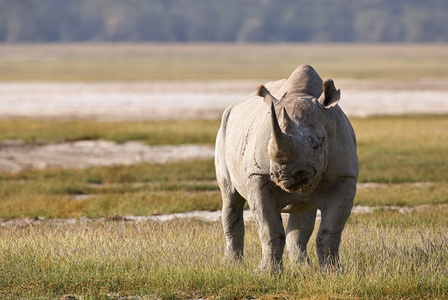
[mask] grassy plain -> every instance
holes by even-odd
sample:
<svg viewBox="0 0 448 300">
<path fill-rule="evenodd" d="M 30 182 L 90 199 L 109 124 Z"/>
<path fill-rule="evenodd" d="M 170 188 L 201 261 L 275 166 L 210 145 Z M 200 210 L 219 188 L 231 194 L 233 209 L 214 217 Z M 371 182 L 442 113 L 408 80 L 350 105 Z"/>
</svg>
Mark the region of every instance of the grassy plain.
<svg viewBox="0 0 448 300">
<path fill-rule="evenodd" d="M 448 132 L 447 116 L 408 116 L 404 117 L 374 117 L 352 120 L 358 139 L 361 170 L 360 181 L 368 185 L 359 190 L 355 203 L 372 206 L 395 205 L 406 207 L 425 204 L 424 208 L 403 214 L 395 210 L 381 209 L 369 214 L 352 215 L 344 231 L 341 252 L 343 269 L 326 273 L 319 270 L 313 237 L 309 246 L 310 264 L 291 265 L 287 260 L 282 275 L 254 274 L 261 252 L 255 223 L 247 223 L 245 259 L 242 264 L 229 266 L 221 264 L 224 242 L 221 225 L 216 222 L 185 221 L 132 223 L 112 221 L 79 222 L 74 225 L 62 225 L 49 222 L 41 226 L 6 227 L 0 228 L 0 299 L 58 299 L 64 295 L 72 295 L 79 299 L 176 299 L 199 298 L 232 299 L 256 298 L 261 299 L 337 298 L 348 299 L 442 299 L 448 298 L 448 252 L 446 227 L 448 223 L 448 169 L 446 160 Z M 0 175 L 0 218 L 31 217 L 63 218 L 88 216 L 93 218 L 120 215 L 146 215 L 197 210 L 221 209 L 221 200 L 214 173 L 213 159 L 163 164 L 142 164 L 130 166 L 98 167 L 81 170 L 47 169 Z M 121 128 L 121 133 L 111 133 L 111 124 L 92 121 L 53 121 L 23 120 L 0 120 L 1 139 L 20 138 L 32 143 L 50 143 L 88 138 L 122 141 L 138 138 L 153 144 L 177 143 L 173 140 L 165 141 L 162 133 L 175 128 L 190 128 L 176 136 L 180 142 L 212 144 L 219 121 L 207 121 L 207 127 L 200 121 L 189 121 L 181 126 L 171 122 L 114 123 L 112 128 Z"/>
<path fill-rule="evenodd" d="M 223 265 L 221 260 L 225 245 L 220 224 L 216 222 L 178 221 L 155 223 L 128 224 L 124 222 L 114 222 L 68 225 L 63 227 L 49 224 L 35 227 L 31 226 L 7 229 L 2 229 L 0 243 L 0 296 L 4 299 L 58 299 L 63 295 L 73 295 L 80 299 L 308 299 L 446 299 L 448 295 L 448 254 L 446 224 L 439 224 L 435 222 L 415 221 L 413 215 L 401 215 L 402 224 L 381 224 L 377 215 L 352 216 L 344 232 L 341 248 L 342 270 L 323 272 L 318 267 L 314 241 L 309 247 L 311 264 L 290 265 L 286 260 L 285 271 L 280 275 L 258 274 L 253 272 L 261 255 L 255 223 L 247 223 L 245 257 L 243 264 Z"/>
<path fill-rule="evenodd" d="M 248 79 L 270 80 L 287 77 L 296 66 L 304 63 L 312 65 L 322 77 L 370 79 L 448 78 L 448 45 L 435 45 L 385 44 L 381 45 L 365 44 L 65 44 L 32 45 L 0 45 L 0 81 L 107 81 L 184 80 Z"/>
<path fill-rule="evenodd" d="M 405 207 L 418 206 L 413 212 L 404 214 L 396 210 L 380 209 L 373 213 L 352 215 L 344 232 L 341 250 L 343 270 L 326 273 L 318 269 L 313 236 L 310 246 L 310 264 L 291 265 L 287 262 L 281 276 L 254 273 L 261 252 L 255 223 L 248 223 L 244 264 L 228 266 L 221 263 L 224 244 L 221 225 L 216 222 L 185 221 L 132 223 L 111 221 L 62 225 L 49 222 L 42 226 L 6 227 L 0 228 L 0 297 L 4 299 L 58 299 L 64 295 L 73 295 L 80 299 L 162 299 L 208 298 L 227 299 L 255 298 L 260 299 L 334 298 L 351 299 L 444 299 L 448 297 L 448 249 L 446 227 L 448 223 L 448 167 L 446 159 L 448 134 L 448 118 L 444 116 L 419 116 L 351 119 L 358 138 L 361 173 L 359 182 L 368 184 L 358 190 L 355 204 L 374 206 L 395 205 Z M 130 166 L 97 167 L 80 170 L 49 169 L 24 171 L 17 174 L 0 174 L 0 218 L 35 217 L 57 218 L 82 217 L 109 217 L 117 215 L 147 215 L 198 210 L 221 209 L 221 197 L 215 180 L 213 159 L 159 164 L 142 164 Z M 0 139 L 25 139 L 29 144 L 50 143 L 83 139 L 108 139 L 120 142 L 128 140 L 144 140 L 150 144 L 185 143 L 213 144 L 219 121 L 153 122 L 121 122 L 107 123 L 92 121 L 49 121 L 20 119 L 16 120 L 0 120 Z M 164 133 L 179 129 L 174 139 L 166 140 Z"/>
<path fill-rule="evenodd" d="M 215 222 L 185 221 L 132 223 L 111 221 L 95 221 L 63 226 L 49 222 L 42 226 L 0 227 L 0 299 L 60 299 L 62 295 L 74 295 L 78 299 L 175 299 L 202 298 L 229 299 L 255 298 L 260 299 L 444 299 L 448 298 L 448 236 L 446 230 L 448 223 L 448 143 L 448 116 L 371 117 L 351 120 L 357 134 L 360 165 L 360 182 L 368 184 L 358 191 L 355 204 L 371 206 L 395 205 L 405 207 L 427 205 L 406 215 L 395 210 L 379 209 L 373 213 L 352 215 L 344 232 L 341 246 L 342 270 L 325 273 L 318 269 L 313 235 L 309 246 L 310 264 L 291 265 L 287 260 L 281 276 L 254 273 L 261 252 L 256 225 L 248 222 L 244 263 L 237 265 L 222 265 L 221 260 L 225 245 L 221 225 Z M 0 45 L 0 81 L 89 81 L 202 80 L 250 78 L 264 80 L 283 78 L 298 64 L 308 63 L 314 66 L 323 77 L 381 79 L 448 78 L 448 45 L 307 45 L 295 44 L 273 45 L 199 45 L 105 44 L 99 45 Z M 221 209 L 221 199 L 215 179 L 212 159 L 171 163 L 91 168 L 83 170 L 30 170 L 15 174 L 0 174 L 0 218 L 34 217 L 61 218 L 76 217 L 110 217 L 116 215 L 147 215 L 198 210 Z M 21 119 L 17 120 L 0 120 L 0 140 L 21 139 L 32 145 L 91 139 L 103 139 L 116 141 L 141 140 L 149 144 L 179 144 L 186 143 L 213 144 L 219 121 L 149 122 L 49 121 Z"/>
<path fill-rule="evenodd" d="M 60 218 L 88 216 L 93 217 L 104 217 L 116 215 L 146 215 L 200 210 L 221 209 L 220 195 L 215 179 L 213 159 L 196 161 L 188 161 L 164 164 L 142 164 L 130 166 L 97 167 L 81 170 L 67 170 L 53 169 L 25 171 L 17 174 L 0 174 L 0 217 L 7 218 L 33 216 L 37 217 Z M 444 141 L 448 140 L 448 118 L 444 116 L 409 116 L 405 117 L 374 117 L 352 120 L 358 139 L 358 152 L 360 163 L 360 183 L 384 183 L 360 189 L 355 200 L 356 204 L 371 206 L 396 205 L 401 206 L 412 206 L 424 204 L 438 205 L 448 202 L 448 163 L 445 156 L 448 151 L 448 146 Z M 151 144 L 178 143 L 197 143 L 213 145 L 219 121 L 187 121 L 181 124 L 176 122 L 110 123 L 86 121 L 0 120 L 0 138 L 6 138 L 20 138 L 32 142 L 51 143 L 89 138 L 110 139 L 117 141 L 133 140 L 137 136 Z M 176 128 L 180 129 L 173 139 L 166 140 L 166 133 Z"/>
</svg>

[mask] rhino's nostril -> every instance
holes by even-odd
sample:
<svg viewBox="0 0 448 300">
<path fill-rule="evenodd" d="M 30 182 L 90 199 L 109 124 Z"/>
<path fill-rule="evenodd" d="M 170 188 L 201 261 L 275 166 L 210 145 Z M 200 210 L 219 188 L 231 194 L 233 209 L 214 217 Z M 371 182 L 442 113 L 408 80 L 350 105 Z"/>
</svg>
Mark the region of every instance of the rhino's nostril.
<svg viewBox="0 0 448 300">
<path fill-rule="evenodd" d="M 295 173 L 293 177 L 299 181 L 301 181 L 304 177 L 306 173 L 305 171 L 299 171 Z"/>
<path fill-rule="evenodd" d="M 299 171 L 295 173 L 294 178 L 296 183 L 299 184 L 306 184 L 308 182 L 308 178 L 309 179 L 306 171 Z"/>
</svg>

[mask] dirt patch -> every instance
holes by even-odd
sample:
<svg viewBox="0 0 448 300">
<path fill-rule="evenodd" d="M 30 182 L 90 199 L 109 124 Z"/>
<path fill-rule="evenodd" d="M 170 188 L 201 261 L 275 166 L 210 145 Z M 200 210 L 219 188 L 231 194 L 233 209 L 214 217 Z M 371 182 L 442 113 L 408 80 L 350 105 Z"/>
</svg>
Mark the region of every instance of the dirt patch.
<svg viewBox="0 0 448 300">
<path fill-rule="evenodd" d="M 92 219 L 85 217 L 79 218 L 57 219 L 48 219 L 41 217 L 34 217 L 6 219 L 0 219 L 0 227 L 8 227 L 34 225 L 42 225 L 47 224 L 59 226 L 72 225 L 81 223 L 102 222 L 127 222 L 131 223 L 150 222 L 165 222 L 177 220 L 188 220 L 195 219 L 208 222 L 221 222 L 221 211 L 217 210 L 218 211 L 197 211 L 159 215 L 147 216 L 115 216 L 103 218 Z M 401 214 L 410 214 L 415 212 L 432 210 L 436 207 L 447 209 L 448 204 L 435 205 L 422 205 L 411 207 L 387 206 L 379 207 L 357 206 L 353 207 L 352 214 L 359 214 L 372 213 L 378 210 L 383 210 L 387 212 L 397 212 Z M 244 210 L 244 222 L 250 222 L 254 221 L 250 210 Z M 283 221 L 286 222 L 290 214 L 282 214 Z M 317 212 L 317 219 L 319 220 L 321 216 L 319 209 Z"/>
<path fill-rule="evenodd" d="M 98 140 L 100 141 L 80 141 L 76 142 L 41 146 L 31 146 L 19 141 L 6 141 L 0 142 L 0 171 L 8 173 L 15 173 L 27 169 L 42 169 L 50 167 L 57 168 L 83 168 L 97 166 L 130 165 L 141 162 L 164 163 L 168 161 L 172 161 L 203 158 L 210 158 L 214 156 L 214 148 L 210 146 L 190 145 L 183 145 L 147 146 L 140 142 L 129 142 L 122 144 L 118 144 L 108 141 Z"/>
<path fill-rule="evenodd" d="M 215 211 L 193 211 L 189 212 L 144 216 L 135 216 L 131 215 L 125 216 L 113 216 L 93 219 L 85 217 L 77 218 L 72 218 L 60 219 L 62 218 L 49 219 L 42 217 L 30 217 L 22 218 L 0 219 L 0 227 L 22 226 L 33 225 L 40 225 L 49 224 L 59 226 L 72 225 L 81 223 L 102 222 L 114 222 L 116 221 L 134 223 L 147 222 L 165 222 L 177 220 L 188 220 L 195 219 L 208 222 L 220 222 L 222 213 L 219 209 Z M 382 206 L 375 207 L 358 205 L 353 207 L 352 214 L 361 214 L 372 213 L 378 210 L 382 210 L 386 212 L 396 212 L 402 214 L 410 214 L 416 212 L 433 210 L 436 208 L 447 209 L 448 204 L 442 204 L 438 205 L 419 205 L 410 207 L 402 206 Z M 376 189 L 385 186 L 389 184 L 372 183 L 358 183 L 357 189 Z M 250 210 L 244 210 L 243 214 L 245 222 L 250 222 L 254 220 Z M 418 187 L 431 185 L 433 183 L 425 182 L 417 182 L 411 184 Z M 285 223 L 290 215 L 287 213 L 282 213 L 282 217 Z M 319 220 L 321 216 L 320 209 L 317 212 L 317 219 Z M 80 195 L 84 198 L 88 198 L 92 195 Z"/>
</svg>

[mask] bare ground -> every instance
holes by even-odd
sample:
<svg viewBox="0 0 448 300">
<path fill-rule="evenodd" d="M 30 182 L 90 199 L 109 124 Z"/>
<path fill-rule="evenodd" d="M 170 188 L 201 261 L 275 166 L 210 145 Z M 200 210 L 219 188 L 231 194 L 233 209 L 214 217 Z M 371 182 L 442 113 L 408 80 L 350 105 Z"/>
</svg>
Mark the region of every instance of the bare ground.
<svg viewBox="0 0 448 300">
<path fill-rule="evenodd" d="M 201 158 L 209 158 L 214 156 L 214 148 L 209 146 L 193 145 L 185 145 L 147 146 L 140 142 L 127 142 L 123 144 L 117 144 L 113 142 L 100 140 L 98 141 L 80 141 L 68 143 L 40 146 L 33 146 L 27 145 L 21 141 L 6 141 L 0 142 L 0 171 L 8 173 L 16 173 L 26 169 L 43 169 L 48 167 L 59 168 L 83 168 L 97 166 L 129 165 L 141 162 L 164 163 L 168 161 L 172 161 Z"/>
<path fill-rule="evenodd" d="M 85 217 L 79 218 L 57 219 L 48 219 L 40 217 L 15 218 L 9 219 L 0 219 L 0 227 L 8 227 L 34 225 L 41 225 L 48 224 L 61 226 L 64 225 L 70 225 L 83 223 L 100 222 L 106 222 L 117 221 L 133 223 L 148 222 L 166 222 L 176 220 L 196 219 L 198 220 L 210 222 L 221 222 L 221 213 L 220 209 L 215 211 L 195 211 L 189 212 L 147 216 L 114 216 L 105 218 L 93 219 Z M 401 214 L 409 214 L 414 212 L 423 211 L 430 209 L 434 209 L 434 205 L 420 205 L 413 207 L 387 206 L 379 207 L 357 206 L 353 207 L 352 214 L 359 214 L 372 213 L 378 210 L 397 212 Z M 254 221 L 250 210 L 244 210 L 244 221 L 249 222 Z M 290 214 L 282 213 L 283 222 L 286 222 Z M 317 214 L 317 219 L 320 220 L 320 212 L 318 209 Z M 447 204 L 441 204 L 436 207 L 447 207 Z"/>
</svg>

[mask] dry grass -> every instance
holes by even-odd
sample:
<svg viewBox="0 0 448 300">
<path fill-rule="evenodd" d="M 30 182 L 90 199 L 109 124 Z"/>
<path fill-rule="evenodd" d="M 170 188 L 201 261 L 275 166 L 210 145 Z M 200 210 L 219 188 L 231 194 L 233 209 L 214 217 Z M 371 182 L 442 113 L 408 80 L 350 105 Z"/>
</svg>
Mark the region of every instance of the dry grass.
<svg viewBox="0 0 448 300">
<path fill-rule="evenodd" d="M 405 215 L 395 210 L 378 210 L 371 214 L 352 215 L 344 231 L 341 252 L 343 269 L 326 273 L 318 268 L 313 235 L 310 247 L 310 264 L 291 265 L 287 262 L 280 276 L 254 273 L 261 251 L 255 223 L 248 223 L 244 263 L 237 265 L 223 265 L 224 240 L 221 226 L 218 222 L 178 221 L 163 223 L 90 222 L 64 226 L 50 223 L 40 226 L 5 227 L 0 230 L 0 299 L 59 299 L 63 295 L 74 295 L 79 299 L 175 299 L 198 298 L 239 299 L 249 298 L 266 299 L 334 298 L 351 299 L 444 299 L 448 297 L 448 253 L 446 227 L 448 223 L 448 194 L 446 152 L 446 116 L 414 116 L 410 117 L 378 117 L 351 120 L 358 135 L 361 170 L 360 180 L 393 183 L 359 189 L 355 204 L 413 206 L 421 204 L 427 205 Z M 213 159 L 201 161 L 179 162 L 162 165 L 148 164 L 93 168 L 82 170 L 40 170 L 0 176 L 0 217 L 44 216 L 49 217 L 92 217 L 135 214 L 140 215 L 220 208 L 220 195 L 214 180 Z M 62 123 L 49 123 L 45 130 L 32 132 L 50 132 L 47 136 L 35 135 L 35 139 L 52 143 L 53 127 L 63 128 Z M 133 135 L 133 124 L 128 123 L 129 128 L 123 140 Z M 17 125 L 24 136 L 29 133 L 19 120 Z M 203 126 L 191 126 L 192 131 L 200 133 Z M 87 131 L 81 129 L 72 138 L 83 136 Z M 56 140 L 67 138 L 63 129 Z M 89 123 L 94 132 L 93 125 L 100 127 L 105 124 Z M 72 128 L 85 128 L 72 123 Z"/>
<path fill-rule="evenodd" d="M 447 297 L 448 285 L 448 250 L 445 226 L 421 223 L 408 226 L 394 225 L 382 225 L 375 220 L 378 216 L 357 220 L 354 216 L 344 232 L 341 253 L 343 268 L 339 271 L 322 272 L 319 268 L 315 251 L 314 235 L 309 247 L 311 264 L 292 265 L 286 262 L 285 270 L 280 276 L 254 273 L 261 251 L 255 224 L 250 222 L 247 226 L 245 257 L 244 263 L 237 265 L 222 265 L 221 260 L 224 249 L 224 240 L 220 224 L 195 221 L 177 221 L 162 223 L 127 224 L 122 222 L 79 224 L 62 227 L 50 224 L 36 227 L 31 226 L 3 229 L 0 233 L 0 297 L 10 299 L 57 299 L 65 294 L 75 295 L 80 299 L 124 299 L 119 297 L 135 296 L 139 299 L 177 299 L 200 298 L 237 299 L 251 298 L 264 299 L 332 298 L 347 299 L 409 299 L 441 299 Z"/>
<path fill-rule="evenodd" d="M 287 77 L 296 66 L 304 63 L 313 65 L 323 77 L 346 78 L 386 78 L 390 79 L 435 78 L 448 78 L 448 45 L 406 45 L 334 44 L 46 44 L 44 45 L 1 45 L 0 50 L 0 81 L 24 81 L 33 80 L 56 81 L 101 81 L 172 80 L 258 79 L 263 80 L 270 80 Z"/>
</svg>

